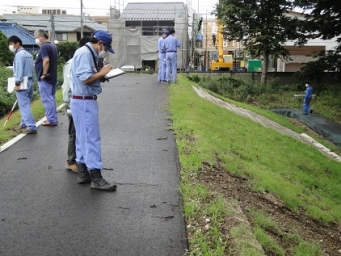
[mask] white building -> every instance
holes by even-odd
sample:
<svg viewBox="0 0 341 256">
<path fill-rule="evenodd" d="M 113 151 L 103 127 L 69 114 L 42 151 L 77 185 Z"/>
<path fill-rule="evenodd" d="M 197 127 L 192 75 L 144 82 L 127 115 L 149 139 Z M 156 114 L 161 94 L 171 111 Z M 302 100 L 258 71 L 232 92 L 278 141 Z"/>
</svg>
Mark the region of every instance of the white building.
<svg viewBox="0 0 341 256">
<path fill-rule="evenodd" d="M 158 66 L 158 48 L 157 46 L 158 40 L 162 34 L 164 29 L 169 29 L 174 28 L 176 36 L 181 44 L 182 50 L 177 50 L 178 69 L 185 69 L 188 62 L 188 46 L 189 42 L 188 29 L 188 12 L 187 7 L 184 3 L 178 2 L 166 2 L 162 3 L 150 2 L 142 3 L 128 3 L 121 15 L 118 10 L 112 8 L 109 24 L 109 31 L 113 37 L 113 41 L 112 46 L 115 51 L 115 55 L 110 55 L 115 66 L 134 65 L 137 70 L 144 66 L 148 66 L 156 70 Z"/>
<path fill-rule="evenodd" d="M 40 13 L 40 9 L 39 7 L 31 6 L 18 6 L 17 9 L 17 13 L 20 14 L 38 14 Z"/>
<path fill-rule="evenodd" d="M 285 60 L 278 58 L 277 61 L 276 70 L 279 72 L 295 72 L 299 70 L 307 63 L 312 61 L 316 61 L 316 57 L 321 53 L 325 53 L 330 50 L 334 50 L 337 45 L 338 45 L 337 41 L 337 37 L 326 40 L 322 40 L 321 38 L 309 39 L 305 45 L 300 47 L 295 45 L 295 41 L 287 41 L 284 46 L 289 50 L 291 59 Z M 292 17 L 296 17 L 299 19 L 305 19 L 304 14 L 298 12 L 290 11 L 287 15 Z"/>
</svg>

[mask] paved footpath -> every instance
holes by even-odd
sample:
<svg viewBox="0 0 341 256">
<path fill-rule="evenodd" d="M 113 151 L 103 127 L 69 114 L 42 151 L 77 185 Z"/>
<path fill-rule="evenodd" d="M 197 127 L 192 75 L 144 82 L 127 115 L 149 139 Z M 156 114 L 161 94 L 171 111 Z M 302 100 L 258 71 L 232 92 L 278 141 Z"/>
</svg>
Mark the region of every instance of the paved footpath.
<svg viewBox="0 0 341 256">
<path fill-rule="evenodd" d="M 90 189 L 89 185 L 76 184 L 77 175 L 65 170 L 68 122 L 66 115 L 59 113 L 59 125 L 55 127 L 38 127 L 38 135 L 28 135 L 0 154 L 0 256 L 13 256 L 17 255 L 34 256 L 107 256 L 111 255 L 120 256 L 182 256 L 187 247 L 185 224 L 180 194 L 178 190 L 180 169 L 174 135 L 167 129 L 169 124 L 167 109 L 168 85 L 156 83 L 157 75 L 124 74 L 104 84 L 103 92 L 98 97 L 100 108 L 100 123 L 102 143 L 102 155 L 104 167 L 103 176 L 109 181 L 115 181 L 119 184 L 116 192 L 107 192 Z"/>
</svg>

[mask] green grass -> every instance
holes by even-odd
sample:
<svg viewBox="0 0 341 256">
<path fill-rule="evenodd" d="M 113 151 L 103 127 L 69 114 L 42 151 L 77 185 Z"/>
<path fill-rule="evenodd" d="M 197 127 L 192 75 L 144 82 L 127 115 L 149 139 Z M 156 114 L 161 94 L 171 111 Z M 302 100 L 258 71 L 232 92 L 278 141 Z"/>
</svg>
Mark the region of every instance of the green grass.
<svg viewBox="0 0 341 256">
<path fill-rule="evenodd" d="M 323 255 L 323 254 L 317 244 L 312 243 L 301 240 L 299 240 L 299 242 L 297 246 L 293 249 L 293 254 L 296 256 L 307 256 L 305 255 L 314 256 L 319 256 Z"/>
<path fill-rule="evenodd" d="M 181 168 L 181 190 L 183 194 L 186 209 L 188 203 L 192 204 L 193 211 L 185 211 L 188 220 L 208 211 L 207 206 L 197 199 L 196 184 L 195 178 L 203 163 L 219 164 L 232 173 L 249 176 L 254 191 L 266 191 L 279 196 L 292 211 L 303 209 L 314 219 L 326 223 L 333 221 L 341 222 L 341 164 L 328 158 L 311 146 L 256 123 L 248 119 L 233 113 L 199 97 L 191 87 L 194 83 L 179 75 L 179 84 L 170 86 L 170 109 L 174 132 L 176 136 Z M 286 118 L 255 107 L 248 106 L 248 108 L 276 120 L 280 123 L 290 126 L 290 122 Z M 202 241 L 198 242 L 195 235 L 190 243 L 199 244 L 206 248 Z M 191 189 L 186 189 L 189 185 Z M 214 245 L 210 245 L 213 250 Z"/>
<path fill-rule="evenodd" d="M 260 227 L 256 227 L 254 231 L 257 239 L 265 250 L 273 255 L 285 255 L 285 251 L 276 241 L 261 228 Z"/>
<path fill-rule="evenodd" d="M 253 233 L 243 224 L 242 224 L 237 227 L 232 228 L 230 234 L 231 234 L 231 238 L 233 242 L 228 250 L 228 254 L 239 255 L 258 256 L 264 255 L 263 251 L 251 242 L 255 239 L 255 238 Z"/>
<path fill-rule="evenodd" d="M 294 255 L 308 255 L 312 256 L 317 255 L 322 255 L 320 248 L 316 244 L 303 240 L 298 234 L 294 233 L 282 232 L 279 228 L 277 223 L 270 217 L 266 216 L 263 212 L 259 211 L 255 211 L 251 210 L 251 214 L 253 218 L 253 222 L 255 226 L 254 231 L 257 239 L 265 250 L 272 255 L 285 255 L 285 251 L 270 234 L 276 234 L 276 236 L 281 237 L 283 241 L 291 241 L 291 248 L 288 249 Z"/>
</svg>

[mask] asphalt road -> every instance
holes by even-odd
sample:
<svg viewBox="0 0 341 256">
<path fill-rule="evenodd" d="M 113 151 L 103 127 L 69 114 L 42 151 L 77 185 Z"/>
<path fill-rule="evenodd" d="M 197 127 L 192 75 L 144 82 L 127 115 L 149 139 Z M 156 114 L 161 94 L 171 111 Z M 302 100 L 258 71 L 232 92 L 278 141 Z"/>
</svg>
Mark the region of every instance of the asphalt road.
<svg viewBox="0 0 341 256">
<path fill-rule="evenodd" d="M 117 192 L 108 192 L 91 189 L 88 184 L 82 185 L 76 184 L 77 175 L 65 170 L 68 131 L 68 121 L 64 113 L 59 113 L 59 125 L 55 127 L 38 127 L 38 135 L 28 135 L 0 154 L 0 256 L 24 255 L 29 256 L 79 255 L 90 256 L 105 256 L 109 255 L 122 256 L 177 256 L 183 255 L 187 247 L 186 233 L 182 205 L 181 196 L 178 190 L 180 169 L 174 135 L 167 129 L 170 123 L 167 111 L 168 84 L 159 84 L 155 75 L 124 74 L 104 84 L 103 91 L 98 98 L 100 109 L 100 123 L 102 143 L 102 156 L 104 167 L 103 176 L 109 181 L 118 182 Z"/>
</svg>

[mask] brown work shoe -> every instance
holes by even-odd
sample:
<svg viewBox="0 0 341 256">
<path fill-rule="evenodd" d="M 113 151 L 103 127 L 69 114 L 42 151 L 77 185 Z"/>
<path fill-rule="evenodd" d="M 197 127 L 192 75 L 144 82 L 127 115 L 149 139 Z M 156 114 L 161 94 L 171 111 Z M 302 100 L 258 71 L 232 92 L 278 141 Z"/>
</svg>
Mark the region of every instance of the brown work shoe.
<svg viewBox="0 0 341 256">
<path fill-rule="evenodd" d="M 68 164 L 67 162 L 65 169 L 66 167 L 66 170 L 77 173 L 78 172 L 78 168 L 77 164 Z"/>
<path fill-rule="evenodd" d="M 26 128 L 25 128 L 21 130 L 22 133 L 27 134 L 37 134 L 37 130 L 30 130 Z"/>
</svg>

